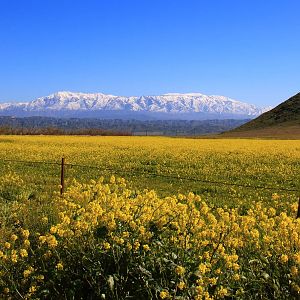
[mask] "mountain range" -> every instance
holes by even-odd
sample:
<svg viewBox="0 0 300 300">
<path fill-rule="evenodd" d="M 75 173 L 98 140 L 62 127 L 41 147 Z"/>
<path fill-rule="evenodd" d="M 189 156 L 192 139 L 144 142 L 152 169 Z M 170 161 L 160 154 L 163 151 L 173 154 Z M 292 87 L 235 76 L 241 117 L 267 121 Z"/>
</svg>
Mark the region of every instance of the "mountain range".
<svg viewBox="0 0 300 300">
<path fill-rule="evenodd" d="M 184 119 L 189 120 L 193 119 L 197 120 L 210 119 L 245 119 L 254 118 L 271 108 L 262 108 L 232 99 L 224 96 L 206 95 L 198 93 L 189 93 L 185 94 L 173 93 L 154 96 L 133 96 L 127 97 L 110 95 L 99 93 L 79 93 L 62 91 L 55 93 L 45 97 L 41 97 L 29 102 L 19 103 L 4 103 L 0 104 L 0 115 L 24 117 L 25 116 L 80 117 L 96 117 L 108 119 L 116 118 L 125 119 Z"/>
</svg>

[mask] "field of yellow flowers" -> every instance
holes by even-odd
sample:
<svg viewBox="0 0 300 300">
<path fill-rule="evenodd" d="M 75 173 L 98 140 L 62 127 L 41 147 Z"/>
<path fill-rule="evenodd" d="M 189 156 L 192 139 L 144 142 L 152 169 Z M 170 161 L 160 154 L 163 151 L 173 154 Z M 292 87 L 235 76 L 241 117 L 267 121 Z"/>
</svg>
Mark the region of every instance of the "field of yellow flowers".
<svg viewBox="0 0 300 300">
<path fill-rule="evenodd" d="M 296 216 L 300 186 L 300 141 L 195 139 L 143 137 L 50 137 L 6 136 L 0 138 L 0 265 L 0 299 L 7 299 L 300 299 L 300 221 Z M 61 197 L 59 193 L 60 165 L 27 163 L 33 161 L 59 162 L 63 155 L 72 166 L 66 166 L 66 191 Z M 266 187 L 270 189 L 253 189 L 245 186 Z M 215 182 L 232 183 L 237 185 L 220 185 Z"/>
</svg>

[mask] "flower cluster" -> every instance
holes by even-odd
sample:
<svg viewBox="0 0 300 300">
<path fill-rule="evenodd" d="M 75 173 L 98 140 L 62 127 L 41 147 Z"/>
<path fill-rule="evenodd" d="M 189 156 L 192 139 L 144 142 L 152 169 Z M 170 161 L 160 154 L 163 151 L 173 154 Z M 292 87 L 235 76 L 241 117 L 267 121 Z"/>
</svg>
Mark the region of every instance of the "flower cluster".
<svg viewBox="0 0 300 300">
<path fill-rule="evenodd" d="M 123 299 L 130 297 L 137 299 L 219 299 L 227 297 L 241 299 L 253 299 L 255 294 L 259 298 L 298 298 L 300 291 L 300 221 L 294 217 L 297 207 L 296 203 L 286 204 L 284 211 L 279 203 L 280 195 L 276 195 L 268 203 L 254 202 L 248 210 L 235 208 L 211 206 L 193 193 L 162 198 L 153 191 L 146 190 L 139 192 L 129 189 L 124 179 L 112 176 L 108 183 L 102 178 L 84 185 L 75 181 L 63 196 L 55 195 L 52 200 L 41 204 L 33 203 L 28 200 L 11 203 L 9 207 L 9 215 L 0 236 L 0 292 L 2 298 L 38 298 L 65 295 L 65 298 L 80 298 L 84 296 L 92 298 L 116 298 Z"/>
</svg>

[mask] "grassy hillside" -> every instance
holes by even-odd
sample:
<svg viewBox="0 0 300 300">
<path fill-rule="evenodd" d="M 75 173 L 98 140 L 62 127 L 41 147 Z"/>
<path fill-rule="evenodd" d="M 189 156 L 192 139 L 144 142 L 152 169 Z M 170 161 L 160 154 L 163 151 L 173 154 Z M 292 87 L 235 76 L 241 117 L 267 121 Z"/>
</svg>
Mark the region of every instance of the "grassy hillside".
<svg viewBox="0 0 300 300">
<path fill-rule="evenodd" d="M 298 93 L 273 109 L 263 114 L 257 118 L 235 129 L 225 133 L 225 135 L 232 136 L 243 136 L 248 137 L 252 136 L 263 137 L 268 137 L 266 136 L 274 137 L 278 136 L 283 137 L 283 136 L 293 138 L 300 137 L 300 93 Z"/>
</svg>

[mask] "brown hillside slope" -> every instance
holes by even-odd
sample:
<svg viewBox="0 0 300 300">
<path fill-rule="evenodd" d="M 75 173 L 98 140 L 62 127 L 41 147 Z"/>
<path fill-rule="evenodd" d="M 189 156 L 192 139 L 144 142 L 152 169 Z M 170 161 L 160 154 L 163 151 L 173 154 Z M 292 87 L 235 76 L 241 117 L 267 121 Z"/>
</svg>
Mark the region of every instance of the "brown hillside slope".
<svg viewBox="0 0 300 300">
<path fill-rule="evenodd" d="M 261 115 L 257 118 L 233 130 L 226 132 L 222 134 L 223 136 L 242 137 L 257 137 L 300 138 L 300 93 L 298 93 L 273 109 Z"/>
</svg>

